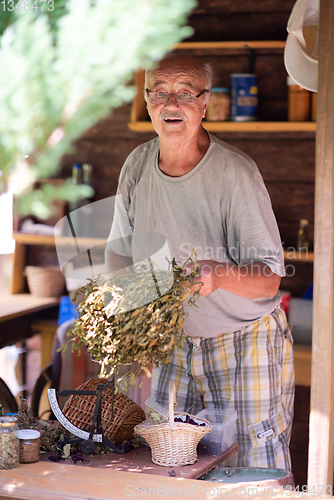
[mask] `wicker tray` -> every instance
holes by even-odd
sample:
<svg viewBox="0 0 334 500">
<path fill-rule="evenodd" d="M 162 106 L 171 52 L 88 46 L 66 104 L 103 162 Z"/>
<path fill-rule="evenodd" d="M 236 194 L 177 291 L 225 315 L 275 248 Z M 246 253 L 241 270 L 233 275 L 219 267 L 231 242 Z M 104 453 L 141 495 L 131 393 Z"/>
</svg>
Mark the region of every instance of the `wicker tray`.
<svg viewBox="0 0 334 500">
<path fill-rule="evenodd" d="M 112 408 L 112 386 L 102 392 L 102 399 L 101 418 L 104 435 L 110 440 L 117 443 L 132 439 L 135 426 L 145 420 L 145 413 L 138 405 L 129 398 L 123 394 L 118 394 L 114 395 L 113 418 L 111 414 Z M 66 402 L 63 409 L 63 413 L 69 421 L 79 428 L 89 432 L 95 407 L 96 396 L 80 395 L 71 395 Z M 95 378 L 79 386 L 76 390 L 96 390 L 98 384 L 107 383 L 106 379 Z M 60 423 L 57 428 L 61 428 Z"/>
<path fill-rule="evenodd" d="M 25 266 L 25 274 L 27 278 L 28 286 L 31 295 L 38 297 L 60 297 L 64 291 L 65 285 L 65 279 L 58 266 L 51 267 L 47 267 Z"/>
<path fill-rule="evenodd" d="M 200 421 L 200 423 L 205 423 L 205 426 L 198 426 L 191 424 L 182 422 L 174 422 L 174 412 L 175 386 L 171 382 L 169 396 L 169 422 L 165 422 L 157 425 L 152 425 L 147 421 L 136 426 L 134 430 L 136 434 L 142 436 L 151 448 L 152 457 L 151 458 L 153 463 L 164 466 L 181 466 L 195 463 L 197 459 L 197 446 L 202 437 L 213 429 L 209 421 L 190 415 L 195 421 Z M 188 415 L 184 413 L 178 413 L 178 416 Z"/>
</svg>

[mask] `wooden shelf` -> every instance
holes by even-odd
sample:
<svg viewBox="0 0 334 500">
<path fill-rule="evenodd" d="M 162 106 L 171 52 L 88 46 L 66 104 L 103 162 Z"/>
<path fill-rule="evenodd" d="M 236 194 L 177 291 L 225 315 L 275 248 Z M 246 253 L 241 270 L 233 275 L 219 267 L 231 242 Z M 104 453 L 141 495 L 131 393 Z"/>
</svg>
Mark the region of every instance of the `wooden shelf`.
<svg viewBox="0 0 334 500">
<path fill-rule="evenodd" d="M 55 237 L 52 235 L 45 235 L 29 233 L 17 232 L 13 232 L 13 239 L 18 242 L 25 245 L 48 245 L 55 246 Z M 83 247 L 91 248 L 98 245 L 103 244 L 107 241 L 105 239 L 95 238 L 90 238 L 77 238 L 77 242 Z M 72 236 L 58 236 L 57 239 L 57 244 L 70 245 L 74 245 L 74 240 Z"/>
<path fill-rule="evenodd" d="M 309 262 L 313 262 L 314 260 L 314 253 L 309 251 L 307 252 L 299 251 L 296 249 L 292 250 L 284 250 L 284 260 L 289 261 Z"/>
<path fill-rule="evenodd" d="M 202 126 L 209 132 L 316 132 L 316 122 L 260 122 L 256 121 L 248 122 L 209 122 L 203 121 Z M 139 132 L 150 132 L 154 131 L 153 124 L 149 121 L 137 121 L 135 122 L 131 122 L 127 125 L 132 131 Z"/>
<path fill-rule="evenodd" d="M 27 245 L 55 245 L 55 240 L 53 235 L 48 235 L 36 234 L 20 232 L 14 232 L 13 235 L 13 239 L 17 242 Z"/>
<path fill-rule="evenodd" d="M 13 232 L 13 239 L 18 242 L 25 245 L 55 245 L 55 240 L 54 236 L 48 235 L 33 234 L 29 233 L 17 232 Z M 303 252 L 296 249 L 292 249 L 290 250 L 284 250 L 284 260 L 290 261 L 313 262 L 314 256 L 314 252 Z M 78 238 L 79 243 L 83 244 L 84 247 L 85 243 L 90 248 L 107 242 L 103 239 L 93 238 Z M 60 237 L 56 239 L 65 244 L 69 243 L 73 244 L 73 237 Z"/>
<path fill-rule="evenodd" d="M 293 347 L 294 358 L 295 370 L 295 384 L 303 386 L 311 386 L 311 378 L 312 356 L 312 345 L 307 345 L 295 343 Z"/>
<path fill-rule="evenodd" d="M 55 247 L 55 239 L 53 235 L 47 235 L 19 232 L 13 232 L 13 239 L 16 241 L 13 264 L 13 270 L 10 289 L 10 294 L 18 294 L 23 293 L 26 287 L 26 280 L 24 274 L 24 269 L 26 265 L 26 247 L 32 245 L 47 245 Z M 75 241 L 70 235 L 65 237 L 57 237 L 57 246 L 61 245 L 73 247 L 77 242 L 79 244 L 82 251 L 88 248 L 92 248 L 106 243 L 107 240 L 95 238 L 79 238 Z"/>
<path fill-rule="evenodd" d="M 224 50 L 231 49 L 284 49 L 286 41 L 225 41 L 223 42 L 182 42 L 174 46 L 174 49 L 202 49 L 213 50 L 220 49 Z"/>
<path fill-rule="evenodd" d="M 258 121 L 246 122 L 234 122 L 230 121 L 222 122 L 213 122 L 203 121 L 203 127 L 209 132 L 290 132 L 316 132 L 316 122 L 298 122 L 270 121 L 262 122 Z M 285 41 L 230 41 L 226 42 L 185 42 L 175 45 L 174 50 L 187 49 L 201 49 L 211 51 L 219 49 L 224 50 L 234 49 L 238 50 L 249 49 L 266 49 L 270 50 L 279 49 L 284 49 L 285 45 Z M 129 129 L 135 132 L 155 132 L 151 121 L 147 120 L 146 104 L 143 93 L 145 77 L 145 70 L 139 70 L 135 73 L 134 84 L 138 91 L 133 101 L 131 112 L 131 120 L 128 124 Z"/>
</svg>

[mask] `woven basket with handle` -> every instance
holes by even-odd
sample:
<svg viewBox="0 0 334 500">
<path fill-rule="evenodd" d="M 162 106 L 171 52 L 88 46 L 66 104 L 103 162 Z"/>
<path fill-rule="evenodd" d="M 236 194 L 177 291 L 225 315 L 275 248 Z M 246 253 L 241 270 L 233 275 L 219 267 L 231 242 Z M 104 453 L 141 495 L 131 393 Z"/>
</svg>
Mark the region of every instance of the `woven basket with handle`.
<svg viewBox="0 0 334 500">
<path fill-rule="evenodd" d="M 165 422 L 157 425 L 150 425 L 147 421 L 138 425 L 134 428 L 135 433 L 143 437 L 150 447 L 152 455 L 151 458 L 153 463 L 164 466 L 181 466 L 195 463 L 197 459 L 197 446 L 201 438 L 206 434 L 212 431 L 212 426 L 209 421 L 190 415 L 191 418 L 200 423 L 205 423 L 205 427 L 182 422 L 174 422 L 174 412 L 175 386 L 171 382 L 169 396 L 169 422 Z M 179 412 L 178 416 L 187 415 Z"/>
<path fill-rule="evenodd" d="M 102 393 L 101 418 L 103 433 L 109 440 L 117 443 L 132 439 L 135 426 L 145 420 L 145 414 L 141 407 L 139 406 L 124 394 L 114 394 L 113 415 L 112 417 L 112 387 L 108 387 Z M 96 396 L 82 395 L 71 395 L 64 405 L 63 412 L 67 419 L 74 425 L 81 429 L 89 432 L 95 407 Z M 76 390 L 96 390 L 98 384 L 105 384 L 109 381 L 105 379 L 96 378 L 90 380 L 79 386 Z M 60 423 L 57 427 L 61 428 Z"/>
</svg>

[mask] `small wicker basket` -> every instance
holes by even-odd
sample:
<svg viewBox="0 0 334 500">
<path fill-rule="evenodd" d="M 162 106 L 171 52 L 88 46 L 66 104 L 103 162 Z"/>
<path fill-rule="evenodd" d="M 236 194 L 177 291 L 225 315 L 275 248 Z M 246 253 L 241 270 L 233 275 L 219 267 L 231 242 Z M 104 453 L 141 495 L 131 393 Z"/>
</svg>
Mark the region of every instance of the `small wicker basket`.
<svg viewBox="0 0 334 500">
<path fill-rule="evenodd" d="M 31 295 L 38 297 L 60 297 L 64 291 L 65 285 L 65 279 L 58 266 L 50 267 L 25 266 L 25 273 L 27 278 L 28 286 Z"/>
<path fill-rule="evenodd" d="M 113 387 L 109 387 L 102 392 L 101 421 L 104 435 L 111 441 L 118 443 L 132 439 L 135 426 L 145 420 L 145 412 L 134 402 L 124 394 L 115 394 L 113 403 L 112 400 Z M 71 395 L 66 402 L 63 409 L 63 413 L 72 424 L 81 429 L 89 432 L 91 426 L 96 400 L 96 396 L 82 395 Z M 95 390 L 100 383 L 105 384 L 109 381 L 105 379 L 96 378 L 90 380 L 79 386 L 76 390 Z M 111 414 L 113 406 L 113 417 Z M 62 426 L 58 424 L 59 430 Z"/>
<path fill-rule="evenodd" d="M 153 463 L 164 466 L 179 466 L 192 464 L 196 462 L 197 458 L 197 446 L 202 437 L 213 429 L 210 422 L 204 419 L 200 419 L 195 416 L 190 417 L 205 424 L 205 426 L 198 426 L 183 422 L 174 422 L 174 410 L 175 386 L 170 386 L 169 401 L 169 422 L 165 422 L 157 425 L 152 425 L 147 421 L 138 425 L 134 429 L 135 433 L 143 437 L 150 447 L 152 455 L 151 458 Z M 178 416 L 187 415 L 186 413 L 179 413 Z"/>
</svg>

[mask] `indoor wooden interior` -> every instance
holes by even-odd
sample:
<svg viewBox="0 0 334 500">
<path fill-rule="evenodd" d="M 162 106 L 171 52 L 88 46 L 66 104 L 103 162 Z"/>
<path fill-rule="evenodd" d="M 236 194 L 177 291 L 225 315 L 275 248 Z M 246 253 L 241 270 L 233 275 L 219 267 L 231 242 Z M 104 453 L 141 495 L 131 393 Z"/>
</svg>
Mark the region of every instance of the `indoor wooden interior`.
<svg viewBox="0 0 334 500">
<path fill-rule="evenodd" d="M 248 73 L 252 59 L 255 73 L 258 77 L 259 95 L 258 118 L 257 122 L 202 122 L 205 128 L 221 139 L 241 149 L 255 160 L 263 177 L 271 198 L 285 252 L 286 263 L 294 267 L 293 275 L 282 279 L 281 289 L 291 292 L 293 297 L 300 297 L 314 282 L 314 297 L 312 345 L 295 345 L 296 383 L 295 413 L 292 434 L 291 450 L 293 471 L 296 484 L 333 484 L 333 466 L 332 377 L 333 342 L 332 337 L 334 301 L 333 252 L 333 150 L 334 114 L 330 112 L 334 104 L 334 96 L 330 87 L 334 79 L 334 6 L 326 0 L 321 0 L 322 16 L 321 20 L 323 47 L 319 55 L 319 80 L 317 121 L 288 122 L 287 77 L 283 58 L 286 35 L 286 25 L 295 0 L 200 0 L 187 23 L 194 28 L 193 36 L 173 49 L 178 52 L 194 55 L 212 64 L 214 69 L 214 86 L 229 87 L 231 73 Z M 134 102 L 126 104 L 113 111 L 110 116 L 85 132 L 75 144 L 74 152 L 63 157 L 58 179 L 70 178 L 73 162 L 90 163 L 93 167 L 94 201 L 115 195 L 121 167 L 128 154 L 138 145 L 156 136 L 148 119 L 142 95 L 143 73 L 139 70 L 133 79 L 139 90 Z M 57 259 L 53 237 L 21 235 L 17 231 L 14 235 L 16 243 L 11 294 L 28 293 L 27 284 L 22 272 L 26 265 L 42 265 L 57 264 Z M 291 256 L 291 248 L 296 248 L 299 219 L 308 219 L 310 248 L 308 255 Z M 319 442 L 320 427 L 322 431 L 322 447 Z"/>
</svg>

